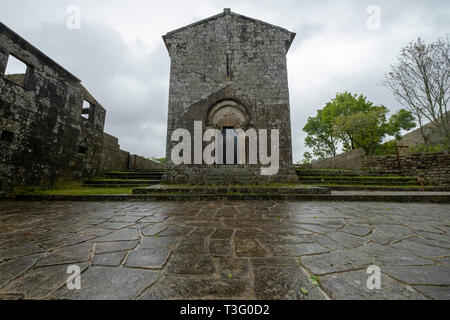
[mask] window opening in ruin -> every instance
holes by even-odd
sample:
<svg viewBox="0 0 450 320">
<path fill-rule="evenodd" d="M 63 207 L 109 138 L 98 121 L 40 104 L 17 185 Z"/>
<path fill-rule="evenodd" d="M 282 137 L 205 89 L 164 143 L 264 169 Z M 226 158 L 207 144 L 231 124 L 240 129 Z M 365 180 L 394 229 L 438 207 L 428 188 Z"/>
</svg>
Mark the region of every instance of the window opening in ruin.
<svg viewBox="0 0 450 320">
<path fill-rule="evenodd" d="M 5 130 L 1 130 L 0 140 L 3 141 L 7 142 L 12 143 L 14 138 L 14 133 Z"/>
<path fill-rule="evenodd" d="M 84 100 L 83 103 L 82 113 L 82 117 L 86 119 L 89 119 L 90 115 L 91 104 L 88 101 Z"/>
<path fill-rule="evenodd" d="M 9 55 L 6 67 L 4 74 L 4 78 L 14 83 L 23 87 L 25 83 L 25 76 L 27 71 L 28 65 L 23 62 L 17 58 L 12 55 Z"/>
<path fill-rule="evenodd" d="M 78 152 L 78 153 L 83 154 L 87 154 L 88 149 L 86 147 L 80 146 Z"/>
</svg>

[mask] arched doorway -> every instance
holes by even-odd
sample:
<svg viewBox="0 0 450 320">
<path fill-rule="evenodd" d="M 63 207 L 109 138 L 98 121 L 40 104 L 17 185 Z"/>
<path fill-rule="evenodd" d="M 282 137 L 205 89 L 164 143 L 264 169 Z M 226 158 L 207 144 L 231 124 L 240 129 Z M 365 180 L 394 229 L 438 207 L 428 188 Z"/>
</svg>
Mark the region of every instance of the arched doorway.
<svg viewBox="0 0 450 320">
<path fill-rule="evenodd" d="M 244 129 L 248 127 L 250 118 L 246 109 L 241 105 L 234 101 L 228 100 L 215 104 L 210 110 L 206 121 L 207 125 L 221 131 L 224 139 L 223 148 L 223 157 L 224 155 L 223 163 L 229 165 L 237 165 L 238 161 L 237 150 L 238 138 L 235 131 L 238 129 Z"/>
</svg>

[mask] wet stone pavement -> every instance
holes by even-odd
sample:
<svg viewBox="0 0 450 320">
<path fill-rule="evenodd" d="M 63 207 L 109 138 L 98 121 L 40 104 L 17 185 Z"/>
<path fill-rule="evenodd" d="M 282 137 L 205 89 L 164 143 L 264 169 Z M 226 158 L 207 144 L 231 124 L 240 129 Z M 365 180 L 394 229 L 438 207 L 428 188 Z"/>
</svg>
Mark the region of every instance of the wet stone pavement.
<svg viewBox="0 0 450 320">
<path fill-rule="evenodd" d="M 408 203 L 300 202 L 251 201 L 247 202 L 169 202 L 121 203 L 19 202 L 0 202 L 0 299 L 296 299 L 450 299 L 450 211 L 448 205 Z M 374 264 L 381 268 L 381 290 L 368 290 L 367 285 L 367 267 Z M 67 289 L 68 268 L 76 264 L 81 270 L 81 290 Z"/>
</svg>

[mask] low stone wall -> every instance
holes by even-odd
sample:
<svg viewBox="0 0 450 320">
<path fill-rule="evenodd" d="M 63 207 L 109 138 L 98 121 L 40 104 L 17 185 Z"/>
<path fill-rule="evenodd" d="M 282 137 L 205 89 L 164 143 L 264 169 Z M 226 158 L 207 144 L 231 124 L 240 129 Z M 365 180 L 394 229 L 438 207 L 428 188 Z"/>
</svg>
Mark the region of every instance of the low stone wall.
<svg viewBox="0 0 450 320">
<path fill-rule="evenodd" d="M 360 170 L 364 157 L 364 153 L 361 149 L 357 149 L 349 152 L 344 153 L 335 157 L 313 162 L 312 165 L 312 169 L 339 169 L 356 170 Z"/>
<path fill-rule="evenodd" d="M 400 157 L 401 172 L 399 169 L 398 161 L 396 155 L 380 156 L 371 156 L 364 159 L 362 163 L 361 169 L 369 171 L 374 171 L 378 173 L 389 174 L 401 174 L 407 176 L 419 176 L 424 177 L 427 181 L 439 184 L 450 185 L 450 154 L 442 152 L 438 153 L 414 154 L 402 154 Z"/>
<path fill-rule="evenodd" d="M 103 133 L 103 145 L 101 150 L 100 159 L 101 157 L 100 166 L 100 173 L 104 173 L 110 171 L 119 171 L 124 169 L 128 169 L 129 163 L 130 154 L 128 152 L 121 150 L 117 138 L 106 133 Z"/>
<path fill-rule="evenodd" d="M 164 170 L 164 165 L 158 162 L 148 159 L 135 155 L 131 155 L 130 158 L 129 163 L 129 167 L 130 169 L 139 170 L 158 170 L 156 169 Z"/>
</svg>

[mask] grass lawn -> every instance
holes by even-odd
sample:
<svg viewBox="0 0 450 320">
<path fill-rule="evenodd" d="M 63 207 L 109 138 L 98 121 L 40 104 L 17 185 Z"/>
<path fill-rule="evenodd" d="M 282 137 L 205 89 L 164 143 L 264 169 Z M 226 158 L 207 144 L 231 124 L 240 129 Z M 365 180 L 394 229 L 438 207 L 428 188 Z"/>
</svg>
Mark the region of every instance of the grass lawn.
<svg viewBox="0 0 450 320">
<path fill-rule="evenodd" d="M 21 187 L 14 190 L 12 194 L 31 195 L 103 195 L 126 194 L 132 194 L 133 187 L 115 188 L 98 188 L 86 186 L 83 186 L 81 182 L 64 182 L 51 187 L 46 188 L 38 187 Z"/>
<path fill-rule="evenodd" d="M 132 194 L 132 188 L 93 188 L 83 187 L 78 189 L 50 190 L 52 189 L 46 190 L 35 190 L 31 192 L 27 192 L 21 193 L 27 195 L 103 195 Z"/>
</svg>

